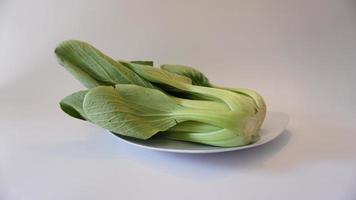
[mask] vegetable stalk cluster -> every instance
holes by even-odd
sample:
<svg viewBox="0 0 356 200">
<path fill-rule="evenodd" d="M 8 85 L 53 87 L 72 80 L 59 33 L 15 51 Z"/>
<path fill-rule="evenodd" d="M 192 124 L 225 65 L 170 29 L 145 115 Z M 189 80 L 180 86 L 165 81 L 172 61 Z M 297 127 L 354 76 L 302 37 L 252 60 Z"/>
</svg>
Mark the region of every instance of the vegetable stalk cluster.
<svg viewBox="0 0 356 200">
<path fill-rule="evenodd" d="M 59 63 L 88 89 L 76 92 L 64 98 L 60 103 L 61 109 L 69 115 L 82 120 L 86 120 L 119 135 L 123 135 L 140 139 L 146 140 L 152 137 L 164 137 L 169 139 L 193 142 L 222 147 L 232 147 L 250 144 L 258 138 L 258 133 L 266 114 L 266 106 L 262 97 L 253 90 L 238 88 L 226 88 L 211 84 L 205 75 L 192 67 L 177 65 L 163 65 L 158 68 L 153 67 L 153 61 L 134 61 L 114 60 L 87 43 L 75 40 L 69 40 L 61 43 L 55 50 Z"/>
</svg>

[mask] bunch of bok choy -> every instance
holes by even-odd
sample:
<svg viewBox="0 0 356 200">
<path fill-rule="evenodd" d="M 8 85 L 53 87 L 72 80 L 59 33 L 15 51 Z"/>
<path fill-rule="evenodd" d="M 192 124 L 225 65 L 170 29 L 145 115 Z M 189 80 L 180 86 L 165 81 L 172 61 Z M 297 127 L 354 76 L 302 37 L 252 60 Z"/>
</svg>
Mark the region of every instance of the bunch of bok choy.
<svg viewBox="0 0 356 200">
<path fill-rule="evenodd" d="M 76 92 L 66 97 L 60 102 L 60 106 L 64 112 L 73 117 L 91 122 L 116 134 L 146 140 L 152 137 L 164 137 L 168 139 L 186 141 L 222 147 L 232 147 L 250 144 L 258 138 L 258 133 L 266 114 L 266 106 L 262 97 L 254 91 L 248 89 L 234 88 L 227 88 L 211 84 L 206 76 L 199 71 L 191 67 L 179 65 L 163 65 L 159 68 L 153 67 L 153 61 L 134 61 L 114 60 L 87 43 L 81 41 L 69 40 L 61 43 L 55 50 L 59 63 L 88 89 Z"/>
</svg>

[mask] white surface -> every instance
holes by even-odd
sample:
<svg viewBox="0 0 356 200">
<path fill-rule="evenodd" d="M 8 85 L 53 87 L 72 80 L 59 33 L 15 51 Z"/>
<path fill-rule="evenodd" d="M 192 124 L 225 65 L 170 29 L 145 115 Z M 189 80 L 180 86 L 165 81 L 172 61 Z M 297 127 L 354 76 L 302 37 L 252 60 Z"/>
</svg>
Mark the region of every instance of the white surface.
<svg viewBox="0 0 356 200">
<path fill-rule="evenodd" d="M 68 1 L 30 1 L 0 0 L 0 196 L 1 200 L 123 199 L 227 199 L 272 199 L 276 200 L 293 199 L 354 200 L 356 195 L 356 41 L 356 3 L 352 0 L 312 0 L 290 1 L 282 0 L 260 1 L 154 1 L 113 1 Z M 55 60 L 52 51 L 61 40 L 72 38 L 88 41 L 112 56 L 125 59 L 152 59 L 161 63 L 178 63 L 196 66 L 207 74 L 215 84 L 254 88 L 265 97 L 270 110 L 287 112 L 291 118 L 287 131 L 270 143 L 256 148 L 223 154 L 207 155 L 182 155 L 144 150 L 121 142 L 101 129 L 84 122 L 67 117 L 58 109 L 58 101 L 67 94 L 82 88 Z"/>
<path fill-rule="evenodd" d="M 256 147 L 262 145 L 271 141 L 281 135 L 287 126 L 289 119 L 288 115 L 284 113 L 278 112 L 268 112 L 265 120 L 263 124 L 259 133 L 260 138 L 251 144 L 237 147 L 229 147 L 224 148 L 211 146 L 188 142 L 171 140 L 166 138 L 158 137 L 154 137 L 149 140 L 141 140 L 129 137 L 125 137 L 117 135 L 119 139 L 132 145 L 143 148 L 151 150 L 163 151 L 163 152 L 186 153 L 191 154 L 218 153 L 227 152 L 245 149 Z"/>
</svg>

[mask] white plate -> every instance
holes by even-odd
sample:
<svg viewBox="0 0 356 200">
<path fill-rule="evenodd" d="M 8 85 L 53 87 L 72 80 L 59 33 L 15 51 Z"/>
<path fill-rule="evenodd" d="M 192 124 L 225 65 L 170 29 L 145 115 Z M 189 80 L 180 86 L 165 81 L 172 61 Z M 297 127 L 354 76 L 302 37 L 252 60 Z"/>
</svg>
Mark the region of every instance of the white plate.
<svg viewBox="0 0 356 200">
<path fill-rule="evenodd" d="M 233 151 L 243 149 L 254 147 L 264 144 L 271 141 L 281 134 L 286 127 L 288 123 L 289 119 L 288 115 L 284 113 L 274 112 L 268 112 L 265 120 L 260 131 L 260 139 L 253 143 L 252 144 L 238 147 L 232 147 L 226 148 L 203 145 L 198 144 L 189 142 L 178 141 L 165 139 L 161 138 L 152 138 L 148 140 L 141 140 L 133 138 L 122 136 L 117 135 L 121 140 L 127 143 L 143 148 L 155 150 L 168 152 L 183 153 L 212 153 Z"/>
</svg>

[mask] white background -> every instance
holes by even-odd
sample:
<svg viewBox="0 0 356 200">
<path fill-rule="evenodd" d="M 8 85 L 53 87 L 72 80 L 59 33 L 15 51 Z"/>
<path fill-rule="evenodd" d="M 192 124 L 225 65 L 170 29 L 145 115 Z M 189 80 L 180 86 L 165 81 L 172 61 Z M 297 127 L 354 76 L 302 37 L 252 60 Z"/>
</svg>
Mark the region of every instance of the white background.
<svg viewBox="0 0 356 200">
<path fill-rule="evenodd" d="M 84 0 L 32 1 L 0 0 L 0 200 L 127 199 L 275 199 L 296 199 L 351 200 L 356 198 L 356 0 L 313 0 L 291 1 L 287 0 L 251 1 L 137 1 L 88 1 Z M 176 63 L 194 66 L 206 73 L 212 82 L 220 85 L 252 88 L 260 92 L 266 99 L 269 110 L 287 112 L 291 118 L 287 131 L 273 142 L 257 148 L 235 152 L 209 155 L 187 155 L 157 152 L 137 148 L 121 142 L 103 130 L 87 123 L 69 117 L 60 111 L 58 103 L 61 98 L 83 87 L 56 62 L 53 51 L 59 42 L 67 39 L 78 39 L 87 41 L 114 58 L 155 60 L 156 64 Z"/>
</svg>

